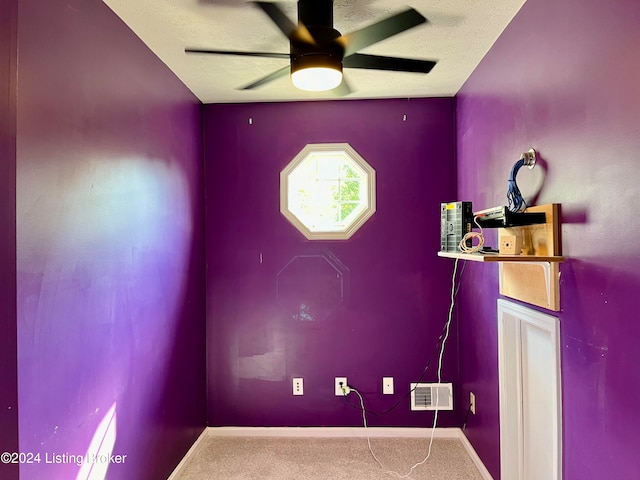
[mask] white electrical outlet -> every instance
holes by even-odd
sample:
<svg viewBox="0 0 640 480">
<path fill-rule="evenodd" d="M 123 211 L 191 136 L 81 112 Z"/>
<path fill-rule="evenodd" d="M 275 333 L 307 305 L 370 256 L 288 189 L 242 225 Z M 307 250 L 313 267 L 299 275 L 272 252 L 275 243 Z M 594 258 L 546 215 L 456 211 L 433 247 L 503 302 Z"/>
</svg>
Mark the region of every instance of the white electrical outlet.
<svg viewBox="0 0 640 480">
<path fill-rule="evenodd" d="M 335 395 L 338 396 L 344 396 L 350 392 L 350 390 L 348 386 L 347 385 L 347 378 L 345 377 L 335 377 L 335 381 L 334 385 Z"/>
<path fill-rule="evenodd" d="M 303 378 L 293 378 L 292 382 L 293 386 L 293 395 L 303 395 Z"/>
<path fill-rule="evenodd" d="M 470 404 L 470 409 L 471 413 L 475 415 L 476 413 L 476 409 L 475 394 L 472 392 L 470 392 L 470 400 L 469 398 Z"/>
<path fill-rule="evenodd" d="M 394 382 L 393 377 L 383 377 L 383 389 L 382 387 L 383 392 L 382 393 L 386 395 L 389 394 L 393 394 L 394 392 Z"/>
</svg>

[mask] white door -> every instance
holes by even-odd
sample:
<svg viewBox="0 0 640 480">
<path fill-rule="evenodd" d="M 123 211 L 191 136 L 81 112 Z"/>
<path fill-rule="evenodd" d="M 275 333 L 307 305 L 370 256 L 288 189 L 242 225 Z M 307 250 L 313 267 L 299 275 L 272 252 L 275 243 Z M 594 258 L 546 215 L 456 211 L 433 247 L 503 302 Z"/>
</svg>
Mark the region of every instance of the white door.
<svg viewBox="0 0 640 480">
<path fill-rule="evenodd" d="M 557 318 L 506 300 L 498 299 L 498 326 L 500 409 L 501 477 L 510 480 L 561 480 L 561 407 L 559 323 Z"/>
</svg>

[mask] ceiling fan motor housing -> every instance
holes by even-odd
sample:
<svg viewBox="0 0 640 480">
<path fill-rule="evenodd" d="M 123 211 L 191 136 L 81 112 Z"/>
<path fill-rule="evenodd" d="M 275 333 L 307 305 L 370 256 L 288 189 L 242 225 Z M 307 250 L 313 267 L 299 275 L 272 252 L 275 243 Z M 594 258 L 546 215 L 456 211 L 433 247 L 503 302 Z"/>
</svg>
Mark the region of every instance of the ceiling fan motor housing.
<svg viewBox="0 0 640 480">
<path fill-rule="evenodd" d="M 333 0 L 299 0 L 298 5 L 298 13 L 299 23 L 307 29 L 315 41 L 315 45 L 300 39 L 300 35 L 291 35 L 290 40 L 291 72 L 313 67 L 325 67 L 342 71 L 342 62 L 344 55 L 344 47 L 337 40 L 342 34 L 333 27 Z"/>
</svg>

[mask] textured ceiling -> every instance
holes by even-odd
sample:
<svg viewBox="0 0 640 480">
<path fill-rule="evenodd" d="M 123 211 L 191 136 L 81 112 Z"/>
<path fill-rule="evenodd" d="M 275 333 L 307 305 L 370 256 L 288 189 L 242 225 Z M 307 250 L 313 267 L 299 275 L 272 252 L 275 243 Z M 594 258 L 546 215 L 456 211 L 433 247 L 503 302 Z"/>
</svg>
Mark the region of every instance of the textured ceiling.
<svg viewBox="0 0 640 480">
<path fill-rule="evenodd" d="M 286 76 L 256 89 L 243 91 L 239 88 L 288 64 L 287 59 L 190 54 L 184 52 L 185 47 L 288 53 L 288 40 L 263 12 L 250 3 L 240 0 L 103 0 L 185 84 L 204 103 L 222 103 L 330 99 L 336 98 L 330 93 L 310 93 L 296 90 Z M 344 98 L 396 98 L 450 96 L 455 95 L 485 54 L 523 4 L 525 0 L 420 0 L 404 2 L 391 0 L 364 1 L 360 0 L 336 0 L 334 4 L 334 27 L 343 34 L 361 28 L 412 6 L 428 19 L 426 23 L 364 49 L 360 53 L 434 60 L 439 62 L 429 74 L 422 74 L 354 69 L 345 69 L 345 76 L 353 92 Z M 292 20 L 296 21 L 296 1 L 287 0 L 279 3 Z"/>
</svg>

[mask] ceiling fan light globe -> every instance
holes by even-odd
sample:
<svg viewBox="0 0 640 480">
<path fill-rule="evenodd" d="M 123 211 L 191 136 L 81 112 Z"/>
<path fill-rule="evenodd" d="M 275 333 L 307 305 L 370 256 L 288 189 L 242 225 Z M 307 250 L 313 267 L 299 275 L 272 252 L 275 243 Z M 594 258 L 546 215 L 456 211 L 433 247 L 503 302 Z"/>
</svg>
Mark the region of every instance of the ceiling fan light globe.
<svg viewBox="0 0 640 480">
<path fill-rule="evenodd" d="M 324 91 L 333 89 L 339 86 L 342 81 L 342 71 L 329 67 L 309 67 L 300 70 L 292 71 L 291 76 L 292 82 L 295 87 L 301 90 L 310 91 Z"/>
</svg>

